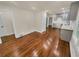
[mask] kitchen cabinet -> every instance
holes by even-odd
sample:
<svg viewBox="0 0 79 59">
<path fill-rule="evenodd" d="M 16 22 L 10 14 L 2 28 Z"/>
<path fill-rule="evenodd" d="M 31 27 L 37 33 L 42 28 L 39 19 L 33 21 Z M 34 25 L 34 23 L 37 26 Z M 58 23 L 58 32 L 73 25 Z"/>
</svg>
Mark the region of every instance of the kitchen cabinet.
<svg viewBox="0 0 79 59">
<path fill-rule="evenodd" d="M 73 31 L 71 30 L 69 30 L 61 29 L 61 33 L 60 38 L 61 36 L 62 40 L 69 42 L 71 39 Z"/>
</svg>

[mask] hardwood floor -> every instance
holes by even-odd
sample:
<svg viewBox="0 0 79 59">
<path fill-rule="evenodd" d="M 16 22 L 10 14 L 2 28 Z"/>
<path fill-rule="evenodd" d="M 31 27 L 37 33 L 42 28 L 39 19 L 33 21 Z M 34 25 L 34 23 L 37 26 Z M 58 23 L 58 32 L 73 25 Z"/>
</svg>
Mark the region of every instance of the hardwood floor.
<svg viewBox="0 0 79 59">
<path fill-rule="evenodd" d="M 8 41 L 0 45 L 0 56 L 7 56 L 5 57 L 10 56 L 8 57 L 14 56 L 12 57 L 16 56 L 14 57 L 29 56 L 27 57 L 36 56 L 34 57 L 38 56 L 41 57 L 39 56 L 44 57 L 48 57 L 46 56 L 50 57 L 48 56 L 53 57 L 70 57 L 70 52 L 69 43 L 62 40 L 61 41 L 62 37 L 61 39 L 58 33 L 58 30 L 56 29 L 48 28 L 47 31 L 42 32 L 44 33 L 35 32 L 31 33 L 20 38 L 16 39 L 14 35 L 11 35 L 9 39 L 11 40 L 9 41 Z"/>
</svg>

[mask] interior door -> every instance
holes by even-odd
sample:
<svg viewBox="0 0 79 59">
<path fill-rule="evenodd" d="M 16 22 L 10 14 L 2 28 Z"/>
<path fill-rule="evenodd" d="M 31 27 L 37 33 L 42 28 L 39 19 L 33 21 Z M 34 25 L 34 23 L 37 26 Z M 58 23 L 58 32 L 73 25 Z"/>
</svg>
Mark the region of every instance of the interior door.
<svg viewBox="0 0 79 59">
<path fill-rule="evenodd" d="M 0 43 L 2 43 L 1 37 L 4 33 L 4 25 L 1 14 L 0 16 Z"/>
<path fill-rule="evenodd" d="M 3 35 L 4 31 L 4 26 L 3 21 L 1 15 L 0 18 L 0 37 Z"/>
</svg>

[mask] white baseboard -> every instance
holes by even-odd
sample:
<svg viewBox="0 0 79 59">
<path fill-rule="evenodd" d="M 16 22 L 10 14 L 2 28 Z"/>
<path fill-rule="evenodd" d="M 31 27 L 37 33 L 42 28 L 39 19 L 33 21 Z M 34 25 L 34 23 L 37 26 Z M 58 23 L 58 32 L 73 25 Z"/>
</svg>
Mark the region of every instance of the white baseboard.
<svg viewBox="0 0 79 59">
<path fill-rule="evenodd" d="M 35 30 L 28 32 L 24 32 L 17 34 L 14 35 L 16 36 L 14 37 L 19 38 L 23 36 L 26 35 L 35 31 L 42 33 L 42 32 L 46 30 L 40 30 L 42 31 L 36 30 Z"/>
<path fill-rule="evenodd" d="M 35 31 L 31 31 L 29 32 L 25 32 L 24 34 L 24 32 L 17 34 L 14 35 L 16 36 L 14 37 L 19 38 L 30 33 L 34 32 Z"/>
</svg>

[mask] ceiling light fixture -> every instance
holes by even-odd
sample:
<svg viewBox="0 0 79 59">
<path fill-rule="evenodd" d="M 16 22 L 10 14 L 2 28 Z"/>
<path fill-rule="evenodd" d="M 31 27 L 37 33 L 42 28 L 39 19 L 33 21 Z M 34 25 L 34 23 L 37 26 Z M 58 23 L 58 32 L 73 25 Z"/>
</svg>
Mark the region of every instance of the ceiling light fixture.
<svg viewBox="0 0 79 59">
<path fill-rule="evenodd" d="M 32 10 L 36 10 L 36 8 L 34 7 L 32 7 Z"/>
</svg>

